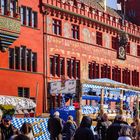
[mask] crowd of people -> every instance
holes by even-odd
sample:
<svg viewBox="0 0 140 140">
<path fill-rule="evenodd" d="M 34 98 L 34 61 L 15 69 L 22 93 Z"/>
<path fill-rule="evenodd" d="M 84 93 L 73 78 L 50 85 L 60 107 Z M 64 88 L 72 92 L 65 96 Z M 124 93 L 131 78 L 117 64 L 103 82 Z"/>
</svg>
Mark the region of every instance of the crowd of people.
<svg viewBox="0 0 140 140">
<path fill-rule="evenodd" d="M 120 115 L 117 115 L 113 121 L 109 121 L 108 116 L 105 112 L 97 118 L 97 125 L 93 128 L 92 123 L 93 125 L 93 119 L 88 116 L 83 116 L 83 117 L 79 126 L 78 127 L 72 116 L 68 116 L 68 118 L 66 122 L 65 122 L 60 118 L 60 114 L 56 111 L 53 115 L 51 115 L 48 121 L 48 128 L 47 128 L 50 134 L 50 140 L 140 140 L 140 123 L 138 119 L 134 119 L 134 121 L 130 124 L 128 124 L 125 120 L 124 116 Z M 3 115 L 1 111 L 0 112 L 0 121 L 1 119 L 0 128 L 0 140 L 33 140 L 34 138 L 34 134 L 32 126 L 32 124 L 25 122 L 19 130 L 12 125 L 12 116 L 8 115 L 9 114 Z"/>
<path fill-rule="evenodd" d="M 72 116 L 69 116 L 67 121 L 65 124 L 64 122 L 59 116 L 59 112 L 55 112 L 53 116 L 50 116 L 50 118 L 48 122 L 48 129 L 50 133 L 50 139 L 53 140 L 140 140 L 140 123 L 138 119 L 134 119 L 134 123 L 133 121 L 130 125 L 125 121 L 125 119 L 123 115 L 117 115 L 113 121 L 109 121 L 108 117 L 109 116 L 105 113 L 97 118 L 97 124 L 93 131 L 92 127 L 92 119 L 88 116 L 83 116 L 79 128 L 74 121 Z"/>
<path fill-rule="evenodd" d="M 1 110 L 0 111 L 0 121 L 1 119 L 0 128 L 0 140 L 33 140 L 34 138 L 33 134 L 32 125 L 29 123 L 24 123 L 21 128 L 20 130 L 19 130 L 12 125 L 12 116 L 8 114 L 4 114 L 4 116 Z"/>
</svg>

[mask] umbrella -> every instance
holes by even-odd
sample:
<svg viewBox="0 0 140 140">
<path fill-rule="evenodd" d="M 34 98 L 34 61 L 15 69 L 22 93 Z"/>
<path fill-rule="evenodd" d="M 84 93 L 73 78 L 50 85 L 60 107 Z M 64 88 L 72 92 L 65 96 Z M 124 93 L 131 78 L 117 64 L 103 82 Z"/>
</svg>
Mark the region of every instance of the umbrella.
<svg viewBox="0 0 140 140">
<path fill-rule="evenodd" d="M 3 105 L 1 106 L 5 105 L 9 105 L 14 107 L 16 109 L 14 110 L 18 110 L 21 109 L 19 110 L 24 109 L 31 109 L 36 107 L 36 105 L 31 99 L 20 97 L 12 96 L 8 96 L 0 95 L 0 105 Z"/>
</svg>

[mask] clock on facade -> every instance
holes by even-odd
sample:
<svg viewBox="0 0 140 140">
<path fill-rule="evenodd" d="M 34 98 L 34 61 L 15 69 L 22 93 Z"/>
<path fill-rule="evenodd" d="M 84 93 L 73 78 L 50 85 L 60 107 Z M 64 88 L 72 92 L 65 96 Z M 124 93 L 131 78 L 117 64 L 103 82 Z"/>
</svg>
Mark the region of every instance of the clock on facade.
<svg viewBox="0 0 140 140">
<path fill-rule="evenodd" d="M 126 58 L 126 52 L 124 47 L 122 46 L 120 46 L 118 52 L 118 58 L 121 59 L 125 60 Z"/>
</svg>

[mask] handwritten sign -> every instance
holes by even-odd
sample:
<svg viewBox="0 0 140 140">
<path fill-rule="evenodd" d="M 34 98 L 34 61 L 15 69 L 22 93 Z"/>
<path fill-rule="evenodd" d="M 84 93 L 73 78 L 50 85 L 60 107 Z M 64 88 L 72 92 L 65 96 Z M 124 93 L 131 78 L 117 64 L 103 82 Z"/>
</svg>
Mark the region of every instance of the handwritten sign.
<svg viewBox="0 0 140 140">
<path fill-rule="evenodd" d="M 62 81 L 51 82 L 50 85 L 50 94 L 57 93 L 57 94 L 62 93 L 75 93 L 76 91 L 76 80 L 66 80 L 65 83 L 60 82 Z M 63 83 L 63 87 L 62 85 Z"/>
</svg>

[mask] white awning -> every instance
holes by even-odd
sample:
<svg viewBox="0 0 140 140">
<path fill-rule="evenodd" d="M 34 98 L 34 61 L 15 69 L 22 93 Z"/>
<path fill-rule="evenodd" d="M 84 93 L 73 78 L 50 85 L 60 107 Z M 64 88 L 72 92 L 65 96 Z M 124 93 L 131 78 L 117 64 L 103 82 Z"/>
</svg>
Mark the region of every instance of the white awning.
<svg viewBox="0 0 140 140">
<path fill-rule="evenodd" d="M 14 110 L 27 109 L 31 109 L 36 107 L 36 104 L 30 99 L 21 97 L 11 96 L 0 95 L 0 105 L 10 105 L 14 107 L 16 109 Z"/>
</svg>

